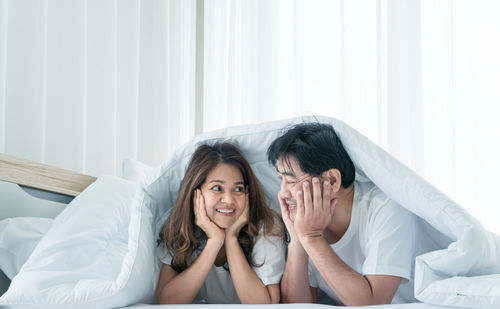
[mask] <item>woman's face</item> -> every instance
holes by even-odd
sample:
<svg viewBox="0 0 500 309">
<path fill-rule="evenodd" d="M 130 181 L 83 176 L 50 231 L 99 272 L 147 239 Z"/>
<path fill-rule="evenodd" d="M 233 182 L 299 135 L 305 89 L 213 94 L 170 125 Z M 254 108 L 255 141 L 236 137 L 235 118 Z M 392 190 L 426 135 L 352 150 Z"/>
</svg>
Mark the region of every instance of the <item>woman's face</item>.
<svg viewBox="0 0 500 309">
<path fill-rule="evenodd" d="M 247 197 L 243 177 L 238 168 L 228 164 L 221 163 L 210 171 L 205 182 L 201 187 L 201 191 L 204 198 L 207 216 L 221 228 L 225 229 L 231 226 L 242 213 L 244 209 Z"/>
</svg>

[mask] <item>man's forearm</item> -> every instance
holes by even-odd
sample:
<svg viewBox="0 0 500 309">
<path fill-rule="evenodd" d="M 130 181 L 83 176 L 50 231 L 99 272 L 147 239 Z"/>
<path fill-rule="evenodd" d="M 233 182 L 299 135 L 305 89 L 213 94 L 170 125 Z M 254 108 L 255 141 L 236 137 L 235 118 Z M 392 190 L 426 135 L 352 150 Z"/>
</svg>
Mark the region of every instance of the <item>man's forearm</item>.
<svg viewBox="0 0 500 309">
<path fill-rule="evenodd" d="M 285 303 L 293 303 L 316 302 L 312 298 L 312 296 L 309 284 L 308 273 L 308 257 L 306 251 L 303 249 L 301 244 L 298 242 L 291 242 L 288 246 L 288 255 L 285 270 L 282 278 L 281 285 L 282 301 Z"/>
<path fill-rule="evenodd" d="M 374 297 L 369 283 L 365 277 L 355 271 L 343 262 L 334 251 L 323 237 L 316 237 L 302 239 L 302 246 L 309 256 L 325 281 L 332 290 L 346 306 L 354 306 L 378 304 Z"/>
</svg>

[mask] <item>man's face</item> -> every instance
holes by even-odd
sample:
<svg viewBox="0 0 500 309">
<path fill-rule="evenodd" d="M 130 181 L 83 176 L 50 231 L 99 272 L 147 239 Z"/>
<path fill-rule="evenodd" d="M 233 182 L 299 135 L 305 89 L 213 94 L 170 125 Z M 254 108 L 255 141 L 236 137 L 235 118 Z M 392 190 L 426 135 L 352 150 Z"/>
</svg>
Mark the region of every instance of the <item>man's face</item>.
<svg viewBox="0 0 500 309">
<path fill-rule="evenodd" d="M 295 219 L 297 207 L 296 198 L 297 191 L 302 191 L 302 186 L 303 182 L 307 181 L 311 181 L 312 177 L 311 175 L 303 172 L 300 168 L 297 161 L 294 157 L 290 157 L 287 161 L 282 158 L 278 159 L 278 174 L 281 180 L 281 182 L 279 194 L 279 198 L 283 200 L 288 209 L 290 218 L 293 222 Z"/>
</svg>

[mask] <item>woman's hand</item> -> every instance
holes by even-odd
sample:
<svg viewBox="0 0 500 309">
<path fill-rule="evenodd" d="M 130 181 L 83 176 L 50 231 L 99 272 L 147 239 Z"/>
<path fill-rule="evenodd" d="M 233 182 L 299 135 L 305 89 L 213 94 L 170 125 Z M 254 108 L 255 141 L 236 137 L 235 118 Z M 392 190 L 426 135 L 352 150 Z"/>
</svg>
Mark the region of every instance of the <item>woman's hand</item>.
<svg viewBox="0 0 500 309">
<path fill-rule="evenodd" d="M 228 236 L 232 236 L 237 238 L 241 229 L 249 222 L 249 195 L 250 194 L 246 193 L 246 196 L 244 209 L 242 213 L 230 227 L 225 230 L 226 240 Z"/>
<path fill-rule="evenodd" d="M 223 242 L 225 238 L 225 234 L 223 229 L 218 226 L 207 216 L 205 203 L 204 198 L 202 194 L 200 189 L 196 189 L 194 196 L 194 206 L 195 224 L 203 230 L 207 236 L 207 240 L 210 239 L 214 239 Z"/>
</svg>

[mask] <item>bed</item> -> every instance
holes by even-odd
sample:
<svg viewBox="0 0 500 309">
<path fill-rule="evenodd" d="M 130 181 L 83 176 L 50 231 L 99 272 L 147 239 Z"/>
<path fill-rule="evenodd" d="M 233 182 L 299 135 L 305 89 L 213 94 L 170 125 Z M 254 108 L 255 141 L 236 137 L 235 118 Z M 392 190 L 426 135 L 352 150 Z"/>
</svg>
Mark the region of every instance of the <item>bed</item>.
<svg viewBox="0 0 500 309">
<path fill-rule="evenodd" d="M 305 117 L 253 125 L 237 126 L 200 135 L 188 142 L 156 169 L 132 160 L 124 161 L 124 179 L 110 176 L 94 178 L 83 175 L 76 175 L 81 181 L 78 189 L 71 193 L 46 187 L 47 180 L 24 183 L 25 179 L 41 174 L 38 168 L 28 168 L 14 179 L 6 173 L 5 156 L 0 157 L 0 179 L 43 191 L 42 198 L 58 199 L 54 196 L 63 194 L 70 204 L 42 231 L 37 231 L 40 236 L 13 278 L 8 291 L 0 297 L 0 305 L 7 306 L 38 307 L 104 308 L 119 307 L 144 308 L 154 306 L 154 292 L 160 265 L 156 258 L 154 243 L 159 230 L 176 198 L 179 183 L 191 153 L 201 143 L 227 138 L 238 143 L 264 187 L 265 193 L 273 208 L 280 209 L 274 200 L 279 184 L 273 168 L 268 164 L 265 152 L 270 142 L 281 133 L 283 127 L 296 123 L 315 120 Z M 327 117 L 317 117 L 320 121 L 332 124 L 341 138 L 357 169 L 356 179 L 374 183 L 391 198 L 429 224 L 429 236 L 443 239 L 448 245 L 439 250 L 417 257 L 415 296 L 424 303 L 376 306 L 372 308 L 500 308 L 500 240 L 497 236 L 487 231 L 464 210 L 369 140 L 339 120 Z M 282 304 L 258 307 L 278 307 L 321 308 L 322 304 Z M 193 305 L 172 306 L 173 307 L 205 308 L 210 307 L 242 308 L 246 305 Z M 45 165 L 45 177 L 52 178 L 60 173 Z M 75 181 L 65 181 L 65 176 L 61 176 L 63 186 Z M 69 179 L 75 175 L 69 172 Z"/>
</svg>

